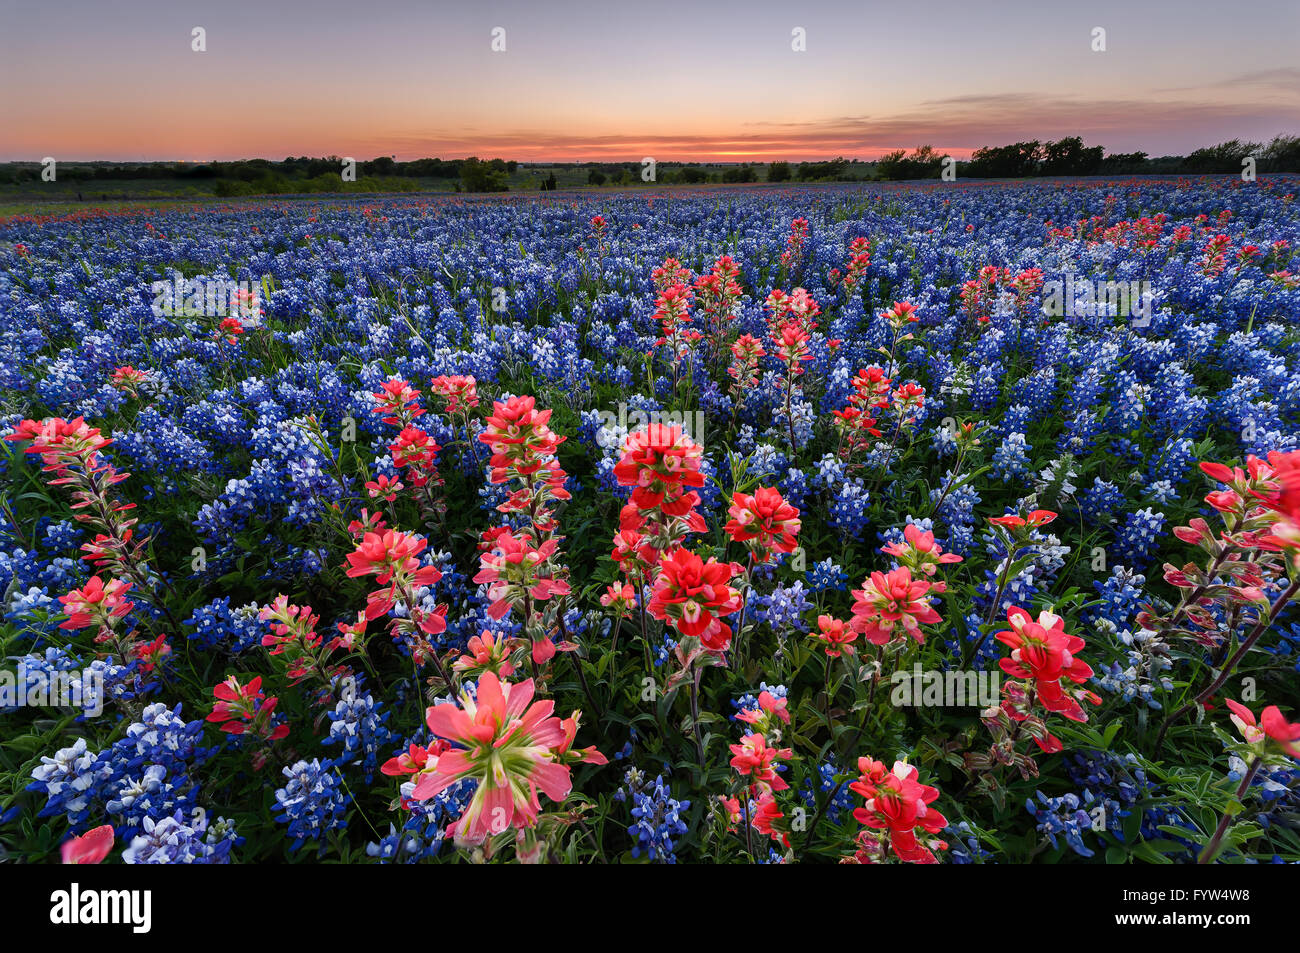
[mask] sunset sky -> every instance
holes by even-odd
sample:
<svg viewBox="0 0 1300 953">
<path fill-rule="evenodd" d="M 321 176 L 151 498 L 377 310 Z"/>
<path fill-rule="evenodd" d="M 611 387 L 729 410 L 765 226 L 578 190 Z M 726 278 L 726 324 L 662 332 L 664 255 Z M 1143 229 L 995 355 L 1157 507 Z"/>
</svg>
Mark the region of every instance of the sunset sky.
<svg viewBox="0 0 1300 953">
<path fill-rule="evenodd" d="M 1300 31 L 1300 2 L 1260 0 L 1237 4 L 1092 0 L 1087 3 L 803 0 L 791 2 L 521 0 L 449 3 L 438 0 L 131 0 L 0 0 L 0 159 L 224 159 L 310 155 L 424 157 L 498 156 L 523 160 L 806 160 L 841 155 L 868 159 L 925 143 L 963 158 L 980 145 L 1077 135 L 1110 151 L 1178 154 L 1230 138 L 1266 140 L 1279 133 L 1300 133 L 1300 72 L 1295 51 Z M 205 28 L 207 52 L 191 51 L 192 28 Z M 1107 51 L 1091 51 L 1091 31 L 1106 28 Z M 505 28 L 506 52 L 492 52 L 492 28 Z M 807 52 L 791 50 L 793 28 L 806 30 Z"/>
</svg>

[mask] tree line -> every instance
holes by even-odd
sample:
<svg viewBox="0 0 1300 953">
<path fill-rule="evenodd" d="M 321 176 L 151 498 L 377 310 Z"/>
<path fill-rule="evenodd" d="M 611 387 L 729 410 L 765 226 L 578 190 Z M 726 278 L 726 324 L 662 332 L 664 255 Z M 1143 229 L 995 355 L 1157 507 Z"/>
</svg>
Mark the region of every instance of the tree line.
<svg viewBox="0 0 1300 953">
<path fill-rule="evenodd" d="M 1106 153 L 1102 146 L 1086 146 L 1079 136 L 1050 141 L 1032 140 L 976 149 L 968 160 L 955 160 L 929 146 L 890 152 L 874 162 L 839 157 L 822 161 L 753 163 L 657 163 L 654 178 L 647 178 L 641 162 L 527 163 L 499 158 L 424 158 L 401 162 L 388 155 L 353 163 L 348 178 L 342 174 L 349 161 L 337 156 L 180 163 L 65 162 L 57 164 L 57 180 L 91 192 L 115 184 L 171 182 L 211 192 L 219 197 L 322 192 L 406 192 L 432 186 L 479 193 L 532 187 L 545 191 L 562 187 L 557 171 L 564 176 L 564 187 L 841 182 L 940 178 L 946 164 L 960 178 L 1016 178 L 1101 175 L 1240 173 L 1249 158 L 1258 172 L 1300 172 L 1300 136 L 1279 135 L 1266 144 L 1234 139 L 1181 156 L 1150 157 L 1146 152 Z M 42 181 L 42 164 L 34 162 L 0 163 L 0 185 L 32 187 Z M 544 177 L 539 180 L 518 175 L 521 171 Z"/>
<path fill-rule="evenodd" d="M 1241 173 L 1246 166 L 1245 160 L 1253 158 L 1256 172 L 1300 172 L 1300 136 L 1279 135 L 1266 144 L 1233 139 L 1217 145 L 1198 149 L 1186 156 L 1150 157 L 1144 152 L 1105 154 L 1102 146 L 1086 147 L 1080 137 L 1069 137 L 1054 141 L 1033 140 L 998 146 L 981 147 L 973 152 L 969 160 L 955 162 L 954 171 L 959 178 L 1015 178 L 1102 175 Z M 909 154 L 899 149 L 882 157 L 876 166 L 879 177 L 892 180 L 940 178 L 946 157 L 929 146 L 921 146 Z"/>
</svg>

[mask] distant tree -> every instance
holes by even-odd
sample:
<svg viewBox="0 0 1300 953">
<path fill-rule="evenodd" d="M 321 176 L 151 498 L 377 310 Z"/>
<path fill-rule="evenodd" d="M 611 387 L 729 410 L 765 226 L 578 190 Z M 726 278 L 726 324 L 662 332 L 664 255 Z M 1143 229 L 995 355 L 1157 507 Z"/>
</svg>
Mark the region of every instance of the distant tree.
<svg viewBox="0 0 1300 953">
<path fill-rule="evenodd" d="M 784 161 L 774 161 L 768 166 L 767 179 L 768 182 L 783 182 L 790 181 L 792 176 L 791 167 L 789 163 Z"/>
<path fill-rule="evenodd" d="M 1263 151 L 1260 163 L 1260 169 L 1271 172 L 1300 172 L 1300 136 L 1279 135 L 1273 139 Z"/>
<path fill-rule="evenodd" d="M 1138 174 L 1148 169 L 1148 155 L 1144 152 L 1135 152 L 1133 153 L 1109 154 L 1105 156 L 1098 170 L 1100 174 L 1109 175 L 1125 175 Z"/>
<path fill-rule="evenodd" d="M 605 184 L 606 180 L 606 176 L 598 168 L 592 168 L 588 174 L 588 184 L 595 186 L 600 186 Z"/>
<path fill-rule="evenodd" d="M 944 157 L 930 146 L 920 146 L 908 157 L 903 150 L 893 151 L 881 157 L 876 166 L 877 172 L 881 177 L 891 180 L 906 180 L 938 177 Z"/>
<path fill-rule="evenodd" d="M 757 182 L 757 175 L 754 169 L 748 165 L 736 167 L 734 166 L 724 170 L 722 174 L 722 182 L 731 184 Z"/>
<path fill-rule="evenodd" d="M 805 162 L 800 164 L 796 173 L 797 179 L 801 181 L 841 181 L 849 179 L 849 161 L 841 156 L 835 159 L 821 162 Z"/>
<path fill-rule="evenodd" d="M 1041 175 L 1089 175 L 1098 172 L 1103 162 L 1103 147 L 1085 148 L 1080 137 L 1068 137 L 1057 141 L 1044 143 L 1042 154 Z"/>
<path fill-rule="evenodd" d="M 974 151 L 965 171 L 967 175 L 980 178 L 1019 178 L 1032 176 L 1036 173 L 1043 154 L 1042 143 L 1036 140 L 997 147 L 983 147 Z"/>
<path fill-rule="evenodd" d="M 490 163 L 484 163 L 476 157 L 469 157 L 461 164 L 460 177 L 465 190 L 469 192 L 501 192 L 508 191 L 508 185 L 505 179 L 504 162 L 500 169 L 494 169 Z"/>
<path fill-rule="evenodd" d="M 1217 145 L 1198 149 L 1191 153 L 1183 160 L 1182 171 L 1194 173 L 1221 173 L 1240 172 L 1242 168 L 1242 160 L 1249 156 L 1259 157 L 1265 148 L 1259 143 L 1244 142 L 1234 139 Z"/>
</svg>

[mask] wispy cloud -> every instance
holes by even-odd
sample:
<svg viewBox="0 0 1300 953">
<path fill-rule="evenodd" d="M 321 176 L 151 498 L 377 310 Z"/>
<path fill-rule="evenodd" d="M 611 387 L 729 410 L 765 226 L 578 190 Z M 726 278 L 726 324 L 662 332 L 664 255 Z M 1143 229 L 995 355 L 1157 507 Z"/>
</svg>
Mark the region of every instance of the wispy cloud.
<svg viewBox="0 0 1300 953">
<path fill-rule="evenodd" d="M 1265 137 L 1300 129 L 1300 102 L 1285 102 L 1166 100 L 1060 98 L 1022 92 L 991 95 L 964 95 L 926 101 L 911 110 L 892 115 L 863 115 L 804 120 L 742 123 L 735 131 L 712 133 L 628 133 L 589 135 L 525 129 L 494 133 L 468 129 L 453 134 L 393 136 L 375 139 L 406 155 L 483 153 L 542 159 L 632 160 L 651 155 L 660 160 L 697 160 L 725 157 L 816 159 L 839 155 L 871 159 L 891 150 L 929 144 L 963 158 L 980 146 L 1030 139 L 1049 139 L 1075 135 L 1116 151 L 1149 150 L 1152 142 L 1174 142 L 1189 148 L 1236 136 Z"/>
</svg>

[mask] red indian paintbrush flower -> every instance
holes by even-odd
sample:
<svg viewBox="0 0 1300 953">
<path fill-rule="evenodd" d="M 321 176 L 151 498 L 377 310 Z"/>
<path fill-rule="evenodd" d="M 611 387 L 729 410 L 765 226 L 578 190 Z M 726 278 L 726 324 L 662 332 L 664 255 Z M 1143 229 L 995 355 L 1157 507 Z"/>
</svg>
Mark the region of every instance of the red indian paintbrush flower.
<svg viewBox="0 0 1300 953">
<path fill-rule="evenodd" d="M 786 790 L 790 785 L 776 772 L 776 761 L 788 759 L 792 756 L 792 749 L 788 748 L 779 749 L 771 747 L 763 734 L 749 733 L 744 736 L 738 744 L 733 744 L 729 746 L 733 756 L 729 763 L 740 775 L 750 777 L 759 790 L 770 791 Z"/>
<path fill-rule="evenodd" d="M 698 496 L 688 489 L 705 485 L 701 468 L 703 449 L 687 436 L 679 426 L 652 423 L 627 435 L 622 455 L 612 472 L 620 485 L 633 487 L 630 501 L 641 510 L 661 509 L 669 515 L 683 515 L 698 503 Z"/>
<path fill-rule="evenodd" d="M 455 414 L 479 406 L 476 377 L 464 375 L 442 375 L 431 378 L 431 390 L 445 399 L 447 414 Z"/>
<path fill-rule="evenodd" d="M 384 616 L 395 604 L 402 589 L 434 585 L 441 577 L 441 573 L 435 566 L 421 566 L 418 556 L 427 546 L 427 541 L 415 535 L 389 529 L 382 532 L 366 532 L 353 553 L 347 555 L 349 578 L 375 574 L 376 581 L 387 588 L 376 590 L 369 595 L 365 614 L 368 621 Z M 439 630 L 445 629 L 445 623 Z"/>
<path fill-rule="evenodd" d="M 887 644 L 900 634 L 909 635 L 919 643 L 925 641 L 920 625 L 942 622 L 941 617 L 931 606 L 927 594 L 935 587 L 929 581 L 913 579 L 911 572 L 905 565 L 887 573 L 873 572 L 864 582 L 863 589 L 851 592 L 855 598 L 850 625 L 870 642 L 877 645 Z"/>
<path fill-rule="evenodd" d="M 1011 656 L 1000 660 L 999 664 L 1003 671 L 1014 678 L 1033 680 L 1038 699 L 1048 711 L 1056 712 L 1071 720 L 1086 721 L 1086 716 L 1073 692 L 1066 692 L 1060 684 L 1061 679 L 1080 685 L 1094 675 L 1091 667 L 1075 655 L 1086 646 L 1084 639 L 1064 632 L 1064 620 L 1050 611 L 1040 611 L 1037 621 L 1024 609 L 1012 606 L 1006 614 L 1012 629 L 996 633 L 995 638 L 1012 649 Z"/>
<path fill-rule="evenodd" d="M 777 489 L 760 487 L 752 495 L 739 492 L 735 493 L 729 512 L 730 519 L 723 529 L 733 540 L 746 544 L 759 564 L 766 564 L 774 552 L 789 553 L 796 549 L 800 527 L 799 510 L 787 503 Z"/>
<path fill-rule="evenodd" d="M 683 636 L 698 637 L 705 648 L 714 652 L 724 652 L 730 642 L 732 631 L 720 618 L 740 610 L 741 602 L 740 594 L 728 584 L 737 568 L 729 563 L 719 563 L 712 559 L 706 562 L 697 555 L 683 549 L 663 558 L 647 610 L 654 618 L 668 622 Z"/>
<path fill-rule="evenodd" d="M 881 548 L 881 552 L 895 557 L 901 565 L 911 570 L 914 575 L 934 576 L 939 565 L 961 562 L 964 557 L 951 553 L 945 553 L 940 545 L 936 542 L 933 532 L 920 530 L 915 524 L 908 523 L 904 530 L 904 539 L 902 543 L 889 543 Z M 941 594 L 946 591 L 946 584 L 942 581 L 935 581 L 931 591 Z"/>
<path fill-rule="evenodd" d="M 885 318 L 895 330 L 900 330 L 905 324 L 918 322 L 917 307 L 909 302 L 894 302 L 892 307 L 881 313 L 881 317 Z"/>
<path fill-rule="evenodd" d="M 1281 752 L 1294 758 L 1300 758 L 1300 723 L 1288 723 L 1277 705 L 1265 707 L 1257 721 L 1250 709 L 1232 699 L 1224 698 L 1225 702 L 1232 714 L 1231 719 L 1247 743 L 1262 749 L 1268 747 L 1271 740 Z"/>
<path fill-rule="evenodd" d="M 88 831 L 82 835 L 73 837 L 63 843 L 60 848 L 60 855 L 63 864 L 97 864 L 103 861 L 113 848 L 115 840 L 114 828 L 110 825 L 102 825 Z"/>
<path fill-rule="evenodd" d="M 279 698 L 265 696 L 261 688 L 262 676 L 255 676 L 245 685 L 240 684 L 237 676 L 232 675 L 212 689 L 213 696 L 217 699 L 205 720 L 220 725 L 223 732 L 234 734 L 249 734 L 264 740 L 278 740 L 287 736 L 290 730 L 288 724 L 273 724 L 273 716 Z"/>
<path fill-rule="evenodd" d="M 754 815 L 751 822 L 754 829 L 789 848 L 791 844 L 789 837 L 790 825 L 784 821 L 785 816 L 778 805 L 775 796 L 770 793 L 765 793 L 759 797 L 756 803 Z"/>
<path fill-rule="evenodd" d="M 731 346 L 732 362 L 728 369 L 728 374 L 736 382 L 732 387 L 733 394 L 740 394 L 743 390 L 757 386 L 760 379 L 759 365 L 760 359 L 767 355 L 762 342 L 750 334 L 742 334 Z"/>
<path fill-rule="evenodd" d="M 865 806 L 854 810 L 854 817 L 866 827 L 883 832 L 874 845 L 867 843 L 867 849 L 859 851 L 854 859 L 859 862 L 877 862 L 879 852 L 887 845 L 900 860 L 907 863 L 937 864 L 933 849 L 947 849 L 945 842 L 933 840 L 923 844 L 917 837 L 917 829 L 927 834 L 936 834 L 947 826 L 947 818 L 929 806 L 940 795 L 936 788 L 918 783 L 918 768 L 901 761 L 896 762 L 892 770 L 886 770 L 883 763 L 865 757 L 858 760 L 860 776 L 849 788 L 866 799 Z"/>
<path fill-rule="evenodd" d="M 554 702 L 547 700 L 533 702 L 534 686 L 531 679 L 514 684 L 505 683 L 489 670 L 477 682 L 477 700 L 462 694 L 460 704 L 444 703 L 429 707 L 425 717 L 432 734 L 463 746 L 445 750 L 419 778 L 413 792 L 414 799 L 426 800 L 465 778 L 477 781 L 477 788 L 461 818 L 453 825 L 456 838 L 472 842 L 515 828 L 533 827 L 541 808 L 539 793 L 559 803 L 569 795 L 572 785 L 568 763 L 572 738 L 563 722 L 553 714 Z M 574 753 L 575 759 L 604 764 L 605 758 L 595 751 Z"/>
<path fill-rule="evenodd" d="M 608 609 L 616 616 L 622 618 L 628 617 L 637 604 L 637 599 L 635 591 L 632 585 L 628 583 L 621 584 L 610 584 L 605 593 L 600 598 L 601 605 Z"/>
<path fill-rule="evenodd" d="M 90 427 L 81 416 L 70 420 L 55 417 L 39 422 L 28 419 L 21 422 L 5 439 L 9 441 L 32 441 L 32 445 L 26 449 L 27 453 L 41 454 L 46 471 L 58 471 L 71 462 L 93 468 L 98 452 L 112 443 L 111 439 L 104 437 L 99 429 Z"/>
<path fill-rule="evenodd" d="M 825 644 L 825 655 L 834 658 L 840 657 L 842 652 L 853 656 L 856 651 L 853 643 L 859 634 L 843 621 L 824 614 L 817 617 L 818 632 L 811 634 L 816 639 Z"/>
<path fill-rule="evenodd" d="M 551 537 L 536 547 L 527 535 L 505 532 L 494 536 L 490 547 L 480 555 L 480 571 L 473 577 L 476 584 L 489 583 L 488 597 L 493 601 L 487 612 L 493 619 L 502 619 L 514 605 L 521 605 L 528 599 L 544 601 L 555 595 L 566 595 L 571 591 L 568 583 L 556 574 L 558 568 L 553 564 L 559 541 Z"/>
<path fill-rule="evenodd" d="M 375 405 L 372 409 L 373 413 L 386 415 L 382 418 L 385 423 L 394 426 L 403 426 L 425 412 L 419 405 L 420 391 L 411 387 L 407 381 L 398 379 L 384 382 L 380 391 L 372 394 Z"/>
<path fill-rule="evenodd" d="M 84 629 L 92 626 L 107 627 L 130 612 L 134 604 L 125 598 L 125 593 L 132 588 L 132 583 L 112 578 L 106 585 L 98 575 L 89 579 L 85 585 L 59 598 L 68 617 L 59 627 L 66 630 Z"/>
<path fill-rule="evenodd" d="M 452 666 L 453 670 L 469 678 L 478 678 L 482 673 L 490 671 L 502 679 L 514 674 L 516 668 L 510 660 L 510 655 L 519 642 L 496 634 L 488 630 L 483 630 L 480 635 L 470 637 L 467 643 L 466 652 L 454 661 Z"/>
<path fill-rule="evenodd" d="M 549 409 L 537 411 L 535 399 L 530 396 L 516 396 L 504 402 L 495 401 L 492 415 L 487 418 L 485 431 L 479 435 L 480 442 L 486 444 L 492 452 L 493 483 L 505 483 L 512 475 L 525 476 L 542 468 L 544 458 L 555 453 L 565 438 L 554 434 L 547 425 L 553 412 Z"/>
<path fill-rule="evenodd" d="M 134 398 L 138 398 L 138 389 L 148 378 L 148 373 L 127 365 L 115 369 L 109 381 L 110 385 Z"/>
<path fill-rule="evenodd" d="M 987 522 L 1015 532 L 1035 528 L 1050 523 L 1056 518 L 1057 514 L 1051 511 L 1039 509 L 1031 512 L 1023 517 L 1019 515 L 1012 514 L 996 517 L 989 517 Z"/>
</svg>

